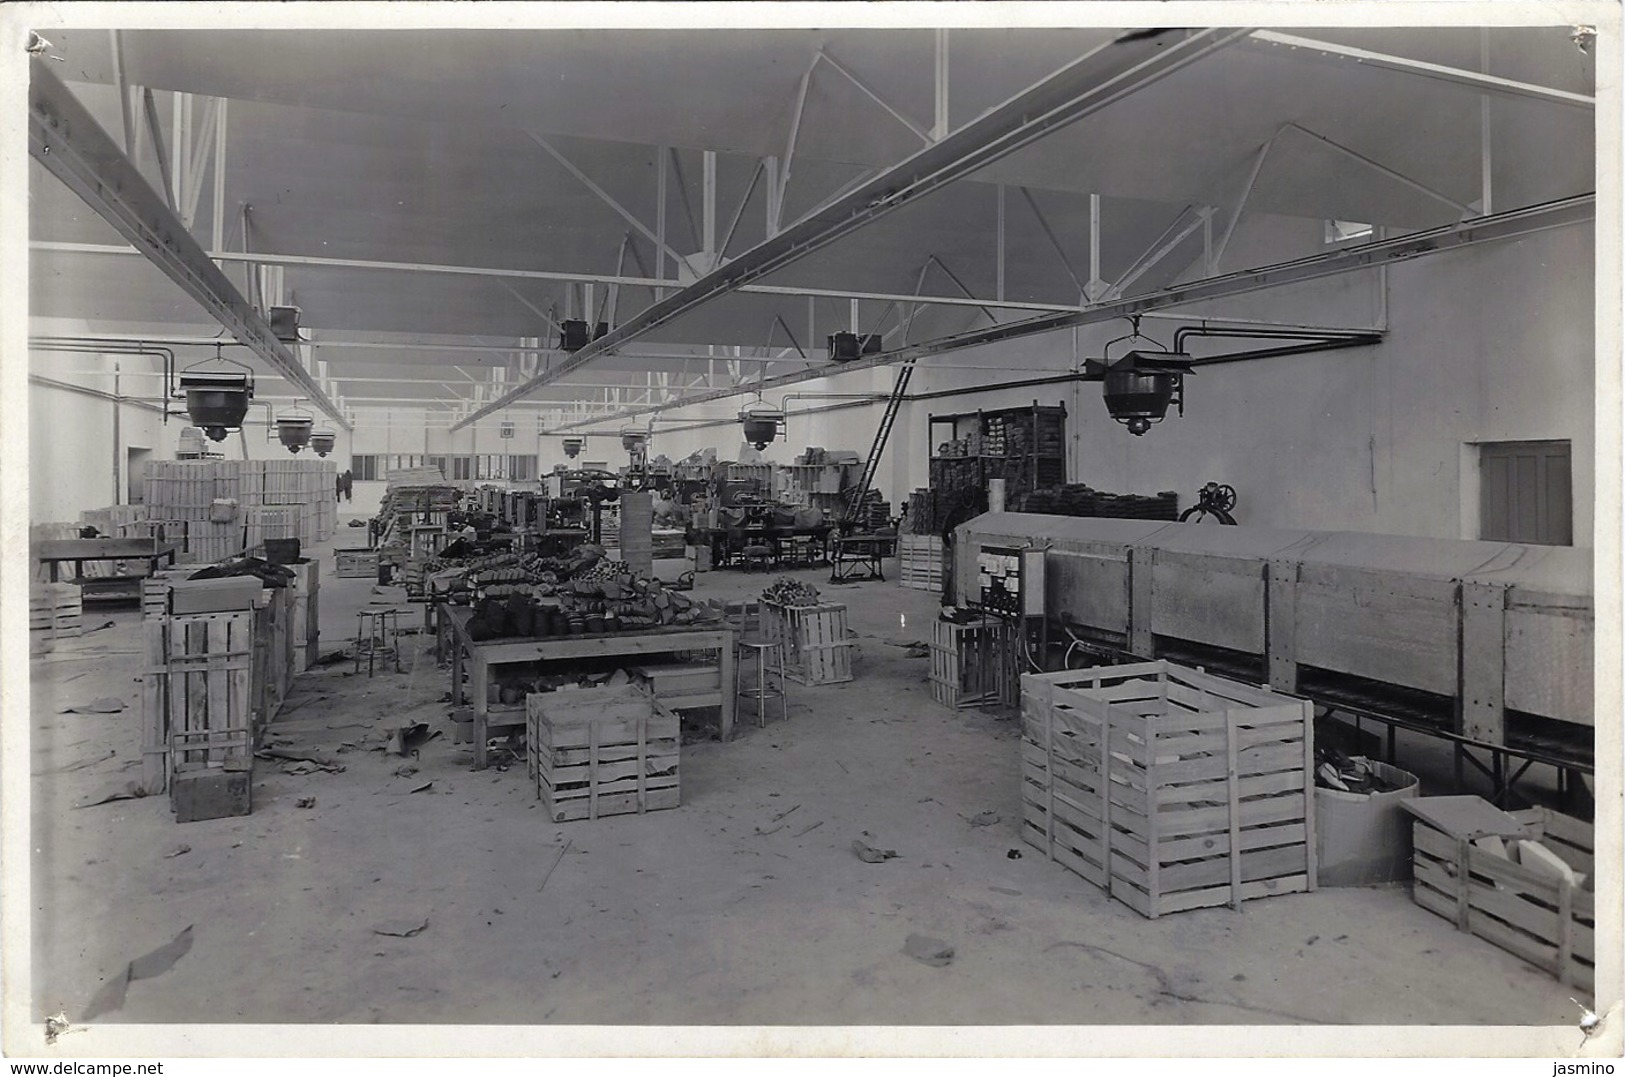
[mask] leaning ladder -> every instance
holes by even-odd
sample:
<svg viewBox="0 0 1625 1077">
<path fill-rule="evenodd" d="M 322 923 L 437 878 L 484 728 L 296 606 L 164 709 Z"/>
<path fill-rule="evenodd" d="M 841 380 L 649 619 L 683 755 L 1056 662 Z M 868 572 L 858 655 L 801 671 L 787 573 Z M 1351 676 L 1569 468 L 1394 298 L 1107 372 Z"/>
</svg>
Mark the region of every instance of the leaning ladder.
<svg viewBox="0 0 1625 1077">
<path fill-rule="evenodd" d="M 871 487 L 892 428 L 911 379 L 916 360 L 910 358 L 900 368 L 858 483 L 848 491 L 843 521 L 849 524 L 857 521 Z"/>
</svg>

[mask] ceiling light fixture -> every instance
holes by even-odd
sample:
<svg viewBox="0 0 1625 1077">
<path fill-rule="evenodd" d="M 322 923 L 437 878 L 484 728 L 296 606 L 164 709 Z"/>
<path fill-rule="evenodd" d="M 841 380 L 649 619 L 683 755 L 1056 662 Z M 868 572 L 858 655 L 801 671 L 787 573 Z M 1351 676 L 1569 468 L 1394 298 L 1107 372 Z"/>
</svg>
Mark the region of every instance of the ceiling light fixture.
<svg viewBox="0 0 1625 1077">
<path fill-rule="evenodd" d="M 1192 360 L 1189 354 L 1170 352 L 1164 345 L 1139 333 L 1139 317 L 1132 318 L 1133 333 L 1107 342 L 1101 361 L 1087 361 L 1084 380 L 1097 380 L 1103 382 L 1103 398 L 1109 414 L 1136 436 L 1143 436 L 1153 424 L 1162 421 L 1170 404 L 1176 404 L 1182 416 L 1184 400 L 1184 377 L 1191 371 Z M 1111 346 L 1122 341 L 1144 340 L 1157 346 L 1158 351 L 1130 350 L 1114 362 L 1109 356 Z"/>
<path fill-rule="evenodd" d="M 209 439 L 223 442 L 229 431 L 240 430 L 254 392 L 254 378 L 248 367 L 223 358 L 217 343 L 217 355 L 209 362 L 237 369 L 200 369 L 202 364 L 182 370 L 177 376 L 178 390 L 171 388 L 171 396 L 185 396 L 188 416 L 194 425 L 202 428 Z"/>
</svg>

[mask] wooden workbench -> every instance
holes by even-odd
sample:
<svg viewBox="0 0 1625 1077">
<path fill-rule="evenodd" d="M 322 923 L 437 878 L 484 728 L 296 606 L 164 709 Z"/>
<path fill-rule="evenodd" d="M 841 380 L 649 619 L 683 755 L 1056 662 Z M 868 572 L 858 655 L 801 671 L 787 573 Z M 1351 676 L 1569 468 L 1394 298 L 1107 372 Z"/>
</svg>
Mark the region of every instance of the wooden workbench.
<svg viewBox="0 0 1625 1077">
<path fill-rule="evenodd" d="M 468 636 L 467 625 L 473 613 L 472 607 L 441 604 L 436 607 L 441 629 L 451 646 L 451 696 L 454 706 L 462 705 L 465 698 L 463 679 L 465 661 L 470 669 L 467 691 L 474 713 L 474 753 L 476 770 L 486 767 L 486 744 L 490 729 L 524 724 L 525 708 L 523 703 L 493 706 L 488 702 L 492 667 L 520 663 L 575 660 L 608 656 L 648 656 L 690 651 L 719 651 L 720 657 L 721 691 L 719 737 L 726 742 L 731 736 L 735 709 L 735 630 L 727 625 L 661 627 L 635 632 L 560 637 L 495 639 L 475 642 Z"/>
<path fill-rule="evenodd" d="M 65 562 L 73 563 L 76 578 L 72 582 L 80 584 L 86 600 L 90 600 L 99 593 L 111 596 L 140 598 L 140 579 L 158 573 L 160 560 L 173 567 L 178 545 L 149 538 L 96 538 L 92 539 L 63 539 L 40 542 L 34 555 L 41 563 L 49 565 L 50 581 L 58 582 L 60 565 Z M 147 571 L 139 575 L 100 577 L 85 577 L 83 571 L 84 562 L 147 561 Z"/>
</svg>

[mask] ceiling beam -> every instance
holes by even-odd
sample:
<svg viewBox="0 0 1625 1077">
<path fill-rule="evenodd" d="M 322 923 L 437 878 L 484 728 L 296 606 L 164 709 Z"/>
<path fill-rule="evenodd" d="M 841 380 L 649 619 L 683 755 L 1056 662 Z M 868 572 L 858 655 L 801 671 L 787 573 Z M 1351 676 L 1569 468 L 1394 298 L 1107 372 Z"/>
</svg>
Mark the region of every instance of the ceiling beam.
<svg viewBox="0 0 1625 1077">
<path fill-rule="evenodd" d="M 1260 29 L 1250 35 L 1249 43 L 1257 47 L 1267 46 L 1300 49 L 1339 59 L 1351 60 L 1362 65 L 1453 83 L 1474 91 L 1526 98 L 1583 108 L 1595 108 L 1596 101 L 1594 97 L 1491 75 L 1294 35 Z"/>
<path fill-rule="evenodd" d="M 1129 298 L 1103 303 L 1083 312 L 1035 318 L 948 336 L 824 368 L 743 382 L 734 387 L 698 394 L 667 404 L 633 408 L 599 419 L 577 421 L 554 428 L 554 432 L 771 390 L 795 384 L 1028 336 L 1143 314 L 1165 308 L 1264 290 L 1340 274 L 1381 267 L 1424 256 L 1591 221 L 1595 216 L 1595 194 L 1587 194 L 1275 264 L 1177 285 Z M 1226 319 L 1192 317 L 1192 321 L 1224 323 Z"/>
<path fill-rule="evenodd" d="M 301 255 L 215 250 L 208 255 L 216 261 L 439 274 L 501 278 L 579 282 L 654 288 L 673 285 L 671 280 L 623 275 L 526 270 L 429 263 L 410 263 Z M 839 289 L 753 284 L 735 289 L 745 293 L 783 296 L 918 302 L 935 305 L 962 306 L 990 306 L 1007 309 L 1045 312 L 1084 309 L 1074 304 L 1021 301 L 998 302 L 947 295 L 923 296 Z M 101 255 L 131 255 L 141 253 L 133 248 L 114 244 L 92 244 L 62 241 L 34 240 L 29 243 L 30 250 Z"/>
<path fill-rule="evenodd" d="M 460 426 L 473 421 L 708 302 L 784 268 L 861 227 L 1193 63 L 1248 34 L 1247 28 L 1190 31 L 1161 29 L 1130 32 L 1090 52 L 807 217 L 647 309 L 544 374 L 540 374 L 467 416 Z"/>
<path fill-rule="evenodd" d="M 342 413 L 295 357 L 274 335 L 266 322 L 220 270 L 122 150 L 43 60 L 32 60 L 29 90 L 29 149 L 32 156 L 91 207 L 273 370 L 299 385 L 315 406 L 347 429 Z"/>
</svg>

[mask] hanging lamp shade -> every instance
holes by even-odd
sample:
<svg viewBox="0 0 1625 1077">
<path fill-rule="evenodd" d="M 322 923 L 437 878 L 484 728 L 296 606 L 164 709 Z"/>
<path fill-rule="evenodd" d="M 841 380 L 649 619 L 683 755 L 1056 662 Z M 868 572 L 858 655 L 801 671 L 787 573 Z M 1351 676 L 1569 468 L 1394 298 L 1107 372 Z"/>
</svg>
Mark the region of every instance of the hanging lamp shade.
<svg viewBox="0 0 1625 1077">
<path fill-rule="evenodd" d="M 297 454 L 311 441 L 315 418 L 309 413 L 297 407 L 286 410 L 275 419 L 279 442 L 292 453 Z"/>
<path fill-rule="evenodd" d="M 1145 434 L 1151 425 L 1163 420 L 1170 404 L 1177 404 L 1182 415 L 1184 378 L 1190 364 L 1190 357 L 1184 354 L 1131 351 L 1103 372 L 1103 397 L 1110 416 L 1137 436 Z"/>
<path fill-rule="evenodd" d="M 240 429 L 253 396 L 253 383 L 251 373 L 232 370 L 206 370 L 189 369 L 181 372 L 178 377 L 180 389 L 185 396 L 188 416 L 193 425 L 201 428 L 210 440 L 222 442 L 230 431 Z"/>
<path fill-rule="evenodd" d="M 649 433 L 645 430 L 629 427 L 622 430 L 621 435 L 623 448 L 630 452 L 636 451 L 646 447 L 649 441 Z"/>
<path fill-rule="evenodd" d="M 739 417 L 745 441 L 753 445 L 757 450 L 761 450 L 776 439 L 780 425 L 785 421 L 785 413 L 780 409 L 759 402 L 741 410 Z"/>
<path fill-rule="evenodd" d="M 563 439 L 563 450 L 567 458 L 573 459 L 578 457 L 584 448 L 584 438 L 580 437 L 567 437 Z"/>
<path fill-rule="evenodd" d="M 336 434 L 332 429 L 324 427 L 313 431 L 310 437 L 310 447 L 320 457 L 326 457 L 334 448 L 336 444 Z"/>
</svg>

